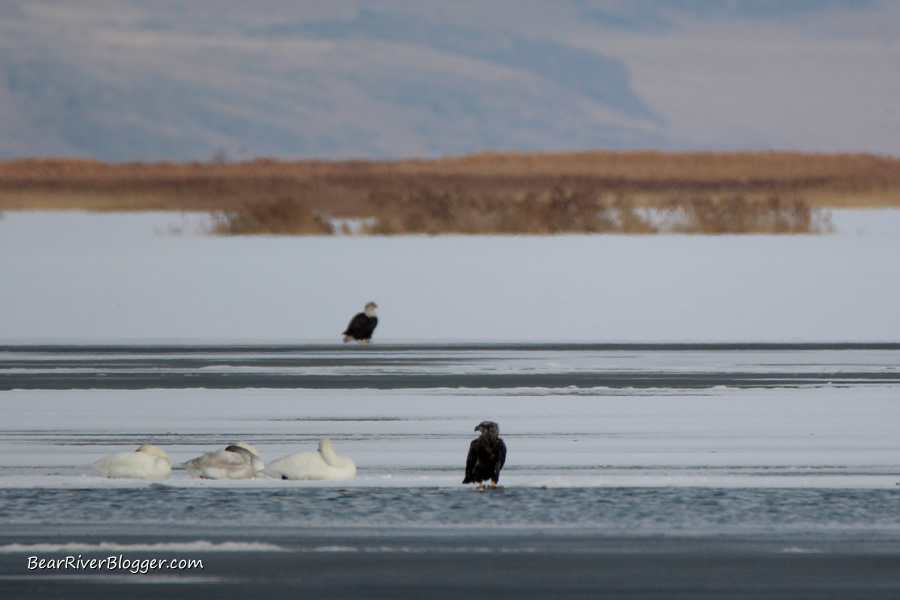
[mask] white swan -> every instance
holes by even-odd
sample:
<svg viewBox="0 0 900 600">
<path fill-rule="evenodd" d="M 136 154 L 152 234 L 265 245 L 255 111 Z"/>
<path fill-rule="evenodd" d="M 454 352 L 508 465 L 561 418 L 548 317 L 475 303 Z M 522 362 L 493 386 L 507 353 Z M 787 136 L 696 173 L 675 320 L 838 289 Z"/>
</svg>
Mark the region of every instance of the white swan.
<svg viewBox="0 0 900 600">
<path fill-rule="evenodd" d="M 104 476 L 110 478 L 164 479 L 169 477 L 171 473 L 171 464 L 168 455 L 157 446 L 146 444 L 140 446 L 135 452 L 122 452 L 110 455 L 95 462 L 91 465 Z"/>
<path fill-rule="evenodd" d="M 193 478 L 218 479 L 248 479 L 256 477 L 265 467 L 261 454 L 252 446 L 244 442 L 238 442 L 228 446 L 224 449 L 206 453 L 199 457 L 181 464 Z"/>
<path fill-rule="evenodd" d="M 352 459 L 335 455 L 330 438 L 321 438 L 318 444 L 318 450 L 314 452 L 302 452 L 283 457 L 271 462 L 264 472 L 273 477 L 284 479 L 313 480 L 349 480 L 354 478 L 356 473 L 356 465 Z"/>
</svg>

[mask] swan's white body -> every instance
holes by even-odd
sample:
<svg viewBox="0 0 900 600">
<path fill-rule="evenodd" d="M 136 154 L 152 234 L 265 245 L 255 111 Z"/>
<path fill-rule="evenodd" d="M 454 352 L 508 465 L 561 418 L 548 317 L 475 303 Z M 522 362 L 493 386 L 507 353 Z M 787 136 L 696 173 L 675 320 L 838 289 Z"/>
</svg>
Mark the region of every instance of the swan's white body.
<svg viewBox="0 0 900 600">
<path fill-rule="evenodd" d="M 95 462 L 91 465 L 104 476 L 110 478 L 166 479 L 171 475 L 171 463 L 167 454 L 157 446 L 146 444 L 141 446 L 135 452 L 122 452 L 110 455 Z"/>
<path fill-rule="evenodd" d="M 242 442 L 228 445 L 225 449 L 209 452 L 199 457 L 181 464 L 193 478 L 218 479 L 250 479 L 256 477 L 265 467 L 263 460 L 259 452 L 252 445 Z"/>
<path fill-rule="evenodd" d="M 319 442 L 317 451 L 297 453 L 277 459 L 271 462 L 264 472 L 273 477 L 284 479 L 309 480 L 349 480 L 354 478 L 356 473 L 356 465 L 352 459 L 335 455 L 330 438 L 322 438 Z"/>
</svg>

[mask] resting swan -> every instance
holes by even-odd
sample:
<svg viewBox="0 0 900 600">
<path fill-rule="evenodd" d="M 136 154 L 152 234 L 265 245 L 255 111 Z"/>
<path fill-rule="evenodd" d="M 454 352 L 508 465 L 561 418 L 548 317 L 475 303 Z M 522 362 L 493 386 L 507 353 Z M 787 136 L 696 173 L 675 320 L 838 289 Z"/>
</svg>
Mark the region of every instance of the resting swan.
<svg viewBox="0 0 900 600">
<path fill-rule="evenodd" d="M 265 467 L 261 454 L 252 445 L 242 442 L 229 445 L 224 449 L 206 453 L 199 457 L 181 464 L 193 478 L 218 479 L 248 479 L 256 477 Z"/>
<path fill-rule="evenodd" d="M 307 480 L 349 480 L 354 478 L 356 473 L 356 465 L 352 459 L 335 455 L 330 438 L 321 438 L 318 444 L 318 450 L 314 452 L 301 452 L 274 460 L 264 472 L 273 477 L 284 479 Z"/>
<path fill-rule="evenodd" d="M 168 455 L 157 446 L 146 444 L 140 446 L 135 452 L 122 452 L 110 455 L 95 462 L 91 465 L 104 476 L 110 478 L 164 479 L 169 477 L 171 473 L 171 464 Z"/>
</svg>

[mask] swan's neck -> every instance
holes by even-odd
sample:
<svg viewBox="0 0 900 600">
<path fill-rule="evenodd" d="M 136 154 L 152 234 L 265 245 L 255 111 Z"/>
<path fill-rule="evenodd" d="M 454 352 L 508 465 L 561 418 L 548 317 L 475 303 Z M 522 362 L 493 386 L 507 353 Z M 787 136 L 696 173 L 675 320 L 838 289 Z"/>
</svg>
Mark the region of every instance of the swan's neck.
<svg viewBox="0 0 900 600">
<path fill-rule="evenodd" d="M 331 466 L 335 466 L 339 462 L 339 458 L 330 446 L 324 447 L 319 449 L 319 450 L 325 462 Z"/>
</svg>

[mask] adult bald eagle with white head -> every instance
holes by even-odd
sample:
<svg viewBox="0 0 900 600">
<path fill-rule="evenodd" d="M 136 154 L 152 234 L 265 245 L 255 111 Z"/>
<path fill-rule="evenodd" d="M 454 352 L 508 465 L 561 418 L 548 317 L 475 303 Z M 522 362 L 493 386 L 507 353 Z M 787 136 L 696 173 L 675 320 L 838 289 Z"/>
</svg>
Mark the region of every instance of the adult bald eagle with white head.
<svg viewBox="0 0 900 600">
<path fill-rule="evenodd" d="M 483 421 L 473 430 L 481 433 L 480 437 L 471 442 L 466 461 L 465 477 L 462 483 L 473 483 L 477 484 L 478 489 L 483 489 L 485 481 L 491 480 L 491 488 L 497 487 L 501 470 L 505 463 L 507 450 L 504 441 L 498 437 L 499 427 L 497 423 L 490 421 Z"/>
<path fill-rule="evenodd" d="M 378 323 L 378 319 L 374 312 L 377 306 L 374 302 L 368 302 L 365 306 L 364 312 L 359 313 L 354 316 L 343 333 L 343 342 L 346 343 L 352 339 L 364 343 L 370 342 L 373 333 Z"/>
</svg>

